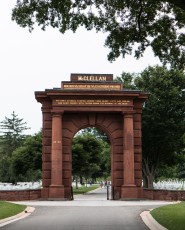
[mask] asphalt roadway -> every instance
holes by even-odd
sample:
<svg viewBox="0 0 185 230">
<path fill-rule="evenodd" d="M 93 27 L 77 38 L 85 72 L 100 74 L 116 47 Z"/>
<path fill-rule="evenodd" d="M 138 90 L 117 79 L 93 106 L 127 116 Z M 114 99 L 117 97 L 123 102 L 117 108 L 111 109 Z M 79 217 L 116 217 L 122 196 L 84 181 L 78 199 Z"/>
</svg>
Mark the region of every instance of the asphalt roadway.
<svg viewBox="0 0 185 230">
<path fill-rule="evenodd" d="M 34 201 L 14 202 L 16 203 L 25 204 L 28 206 L 34 207 L 36 210 L 26 217 L 13 222 L 7 222 L 4 226 L 0 226 L 1 230 L 147 230 L 149 229 L 145 224 L 140 216 L 142 212 L 164 205 L 168 204 L 171 202 L 159 201 L 146 201 L 142 200 L 138 201 L 117 201 L 107 200 L 106 193 L 106 188 L 98 189 L 85 195 L 81 195 L 75 196 L 74 201 Z"/>
</svg>

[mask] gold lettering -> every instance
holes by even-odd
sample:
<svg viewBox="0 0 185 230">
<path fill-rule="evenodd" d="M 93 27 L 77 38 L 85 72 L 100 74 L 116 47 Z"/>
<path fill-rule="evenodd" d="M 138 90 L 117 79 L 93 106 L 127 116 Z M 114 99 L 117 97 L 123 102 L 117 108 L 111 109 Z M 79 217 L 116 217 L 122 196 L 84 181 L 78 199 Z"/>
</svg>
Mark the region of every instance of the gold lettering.
<svg viewBox="0 0 185 230">
<path fill-rule="evenodd" d="M 95 100 L 87 100 L 89 99 L 85 100 L 79 99 L 74 100 L 70 99 L 66 99 L 64 100 L 55 100 L 57 104 L 62 105 L 93 105 L 91 104 L 96 105 L 127 105 L 132 101 L 126 100 L 99 100 L 101 99 Z"/>
<path fill-rule="evenodd" d="M 102 81 L 106 81 L 106 77 L 100 76 L 99 80 Z"/>
<path fill-rule="evenodd" d="M 121 86 L 119 85 L 111 85 L 109 84 L 105 85 L 99 84 L 101 85 L 95 84 L 64 84 L 63 87 L 65 89 L 106 89 L 117 90 L 121 90 Z"/>
<path fill-rule="evenodd" d="M 83 80 L 82 77 L 83 76 L 78 76 L 78 80 Z"/>
<path fill-rule="evenodd" d="M 102 75 L 99 76 L 95 76 L 97 75 L 91 76 L 92 75 L 88 76 L 84 75 L 84 76 L 79 75 L 77 79 L 79 80 L 77 81 L 106 81 L 107 79 L 107 77 L 105 76 L 100 76 Z"/>
</svg>

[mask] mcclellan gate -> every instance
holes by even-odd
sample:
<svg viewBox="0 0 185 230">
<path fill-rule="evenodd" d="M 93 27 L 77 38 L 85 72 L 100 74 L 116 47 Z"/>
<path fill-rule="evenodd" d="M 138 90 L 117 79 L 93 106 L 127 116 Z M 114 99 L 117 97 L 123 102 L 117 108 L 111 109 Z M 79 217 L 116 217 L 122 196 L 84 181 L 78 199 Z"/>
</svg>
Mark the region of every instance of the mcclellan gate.
<svg viewBox="0 0 185 230">
<path fill-rule="evenodd" d="M 42 175 L 42 179 L 43 187 L 41 191 L 41 197 L 44 199 L 71 199 L 72 169 L 72 141 L 75 134 L 80 130 L 87 127 L 96 127 L 104 131 L 107 135 L 110 141 L 111 149 L 111 181 L 113 189 L 114 199 L 126 199 L 139 198 L 143 197 L 142 180 L 142 160 L 141 137 L 141 120 L 143 103 L 148 98 L 148 94 L 138 91 L 127 90 L 123 88 L 122 83 L 114 82 L 112 74 L 71 74 L 71 81 L 66 81 L 62 83 L 60 88 L 47 89 L 44 91 L 39 91 L 35 92 L 36 100 L 42 104 L 43 124 Z"/>
</svg>

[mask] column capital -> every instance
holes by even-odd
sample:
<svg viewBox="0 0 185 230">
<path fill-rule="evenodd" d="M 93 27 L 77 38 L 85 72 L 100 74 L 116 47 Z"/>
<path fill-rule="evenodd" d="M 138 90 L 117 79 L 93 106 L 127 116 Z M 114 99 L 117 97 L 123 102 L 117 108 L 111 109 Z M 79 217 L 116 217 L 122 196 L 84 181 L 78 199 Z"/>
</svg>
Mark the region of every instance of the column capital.
<svg viewBox="0 0 185 230">
<path fill-rule="evenodd" d="M 129 111 L 122 111 L 122 115 L 125 116 L 130 116 L 128 115 L 132 116 L 137 112 L 135 110 L 131 110 Z"/>
<path fill-rule="evenodd" d="M 62 116 L 64 112 L 64 110 L 51 110 L 51 115 L 54 116 Z"/>
</svg>

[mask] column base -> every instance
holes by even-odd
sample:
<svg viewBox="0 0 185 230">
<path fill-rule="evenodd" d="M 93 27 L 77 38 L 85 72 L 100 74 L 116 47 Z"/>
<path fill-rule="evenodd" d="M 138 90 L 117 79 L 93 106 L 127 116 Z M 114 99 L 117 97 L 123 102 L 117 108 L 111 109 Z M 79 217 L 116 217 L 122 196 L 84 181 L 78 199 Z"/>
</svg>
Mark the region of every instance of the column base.
<svg viewBox="0 0 185 230">
<path fill-rule="evenodd" d="M 123 200 L 134 199 L 138 199 L 138 193 L 136 185 L 123 185 L 121 189 L 121 199 Z"/>
<path fill-rule="evenodd" d="M 59 199 L 63 200 L 65 199 L 64 196 L 64 186 L 62 185 L 50 185 L 49 190 L 49 197 L 47 198 L 54 200 L 52 199 L 56 199 L 59 200 Z"/>
</svg>

